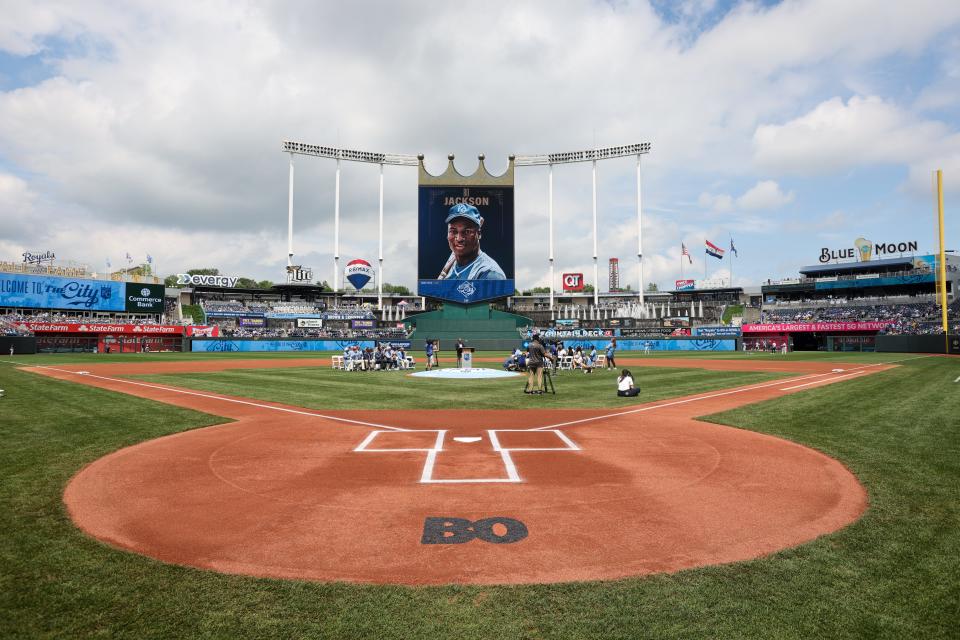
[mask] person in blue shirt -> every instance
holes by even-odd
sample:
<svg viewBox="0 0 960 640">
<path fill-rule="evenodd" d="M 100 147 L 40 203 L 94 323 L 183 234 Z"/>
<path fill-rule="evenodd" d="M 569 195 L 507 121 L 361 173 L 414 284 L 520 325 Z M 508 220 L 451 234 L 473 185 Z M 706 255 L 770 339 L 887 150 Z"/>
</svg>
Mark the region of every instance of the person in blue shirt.
<svg viewBox="0 0 960 640">
<path fill-rule="evenodd" d="M 451 250 L 451 255 L 437 278 L 441 280 L 501 280 L 506 279 L 505 273 L 495 260 L 481 250 L 480 245 L 484 220 L 475 206 L 460 203 L 451 207 L 446 218 L 448 243 Z"/>
<path fill-rule="evenodd" d="M 616 343 L 616 339 L 612 338 L 606 349 L 606 369 L 615 369 L 616 367 L 615 359 Z"/>
<path fill-rule="evenodd" d="M 432 340 L 427 340 L 425 344 L 426 366 L 426 370 L 429 371 L 432 369 L 434 353 L 434 344 Z"/>
</svg>

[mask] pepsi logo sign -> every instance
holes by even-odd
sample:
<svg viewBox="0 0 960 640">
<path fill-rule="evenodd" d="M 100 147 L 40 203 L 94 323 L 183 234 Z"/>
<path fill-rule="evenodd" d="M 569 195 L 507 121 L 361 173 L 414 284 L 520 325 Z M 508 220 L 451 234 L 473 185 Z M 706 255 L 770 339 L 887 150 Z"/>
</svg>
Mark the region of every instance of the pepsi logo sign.
<svg viewBox="0 0 960 640">
<path fill-rule="evenodd" d="M 582 273 L 566 273 L 562 275 L 563 291 L 582 291 L 584 287 L 584 279 Z"/>
<path fill-rule="evenodd" d="M 374 275 L 373 269 L 368 261 L 361 259 L 354 259 L 347 263 L 345 270 L 345 277 L 355 289 L 359 291 L 370 282 Z"/>
</svg>

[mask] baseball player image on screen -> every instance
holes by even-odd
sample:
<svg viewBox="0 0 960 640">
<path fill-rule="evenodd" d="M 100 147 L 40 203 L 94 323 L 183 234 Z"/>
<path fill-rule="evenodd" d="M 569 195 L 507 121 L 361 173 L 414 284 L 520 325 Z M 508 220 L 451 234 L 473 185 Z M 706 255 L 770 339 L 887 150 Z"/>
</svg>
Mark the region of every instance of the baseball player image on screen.
<svg viewBox="0 0 960 640">
<path fill-rule="evenodd" d="M 459 203 L 451 207 L 446 218 L 448 243 L 452 254 L 436 279 L 440 280 L 506 280 L 505 273 L 496 261 L 479 248 L 484 220 L 477 208 L 469 204 Z"/>
</svg>

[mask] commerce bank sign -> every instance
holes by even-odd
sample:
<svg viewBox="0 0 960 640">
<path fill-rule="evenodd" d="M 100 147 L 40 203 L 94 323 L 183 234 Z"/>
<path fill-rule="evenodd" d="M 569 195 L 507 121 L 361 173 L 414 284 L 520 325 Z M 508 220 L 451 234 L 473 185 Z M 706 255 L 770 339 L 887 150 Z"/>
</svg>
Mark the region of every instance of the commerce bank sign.
<svg viewBox="0 0 960 640">
<path fill-rule="evenodd" d="M 869 261 L 874 256 L 878 257 L 901 253 L 909 253 L 918 251 L 918 241 L 909 241 L 882 243 L 876 243 L 861 237 L 855 240 L 852 247 L 838 249 L 822 248 L 819 258 L 819 263 L 827 263 L 832 261 L 849 260 L 857 260 L 863 262 Z"/>
</svg>

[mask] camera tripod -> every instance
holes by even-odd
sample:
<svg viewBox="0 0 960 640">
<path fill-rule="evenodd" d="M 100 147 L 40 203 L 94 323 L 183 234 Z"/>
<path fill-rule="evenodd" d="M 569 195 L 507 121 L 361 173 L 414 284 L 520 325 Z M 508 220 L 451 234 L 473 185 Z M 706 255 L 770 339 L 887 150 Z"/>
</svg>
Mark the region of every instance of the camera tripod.
<svg viewBox="0 0 960 640">
<path fill-rule="evenodd" d="M 554 384 L 552 378 L 551 369 L 547 367 L 542 367 L 544 386 L 543 394 L 548 392 L 555 396 L 556 394 Z M 524 391 L 527 392 L 529 381 L 524 383 Z"/>
</svg>

